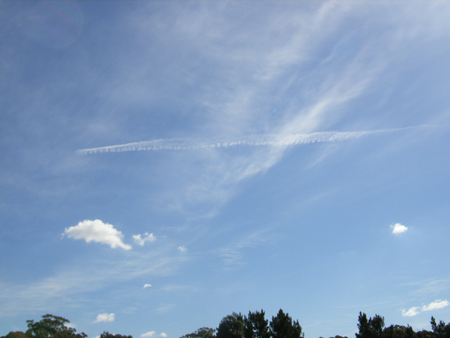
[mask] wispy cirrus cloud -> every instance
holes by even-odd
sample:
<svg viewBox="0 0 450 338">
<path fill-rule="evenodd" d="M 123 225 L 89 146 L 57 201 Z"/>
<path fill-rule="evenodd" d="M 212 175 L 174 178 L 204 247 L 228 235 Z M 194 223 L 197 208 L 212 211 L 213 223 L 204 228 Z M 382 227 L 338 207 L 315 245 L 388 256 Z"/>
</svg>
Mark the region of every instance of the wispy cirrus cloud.
<svg viewBox="0 0 450 338">
<path fill-rule="evenodd" d="M 273 242 L 277 240 L 278 235 L 271 234 L 268 230 L 261 230 L 248 235 L 241 238 L 233 243 L 218 250 L 218 256 L 222 259 L 225 269 L 229 269 L 245 265 L 245 261 L 244 252 L 246 249 L 250 249 Z"/>
<path fill-rule="evenodd" d="M 15 284 L 0 282 L 0 301 L 6 306 L 0 310 L 0 316 L 9 316 L 19 313 L 25 309 L 41 312 L 46 311 L 59 311 L 70 304 L 78 304 L 86 300 L 83 295 L 87 293 L 101 289 L 110 283 L 128 281 L 143 276 L 164 276 L 173 274 L 179 265 L 185 260 L 185 256 L 176 254 L 170 256 L 173 249 L 159 249 L 161 250 L 144 253 L 131 251 L 130 256 L 117 259 L 94 261 L 90 260 L 89 266 L 84 261 L 75 266 L 72 266 L 52 276 L 31 283 Z"/>
<path fill-rule="evenodd" d="M 434 310 L 441 309 L 450 305 L 450 303 L 446 300 L 436 300 L 436 301 L 429 303 L 431 304 L 415 307 L 413 307 L 407 310 L 406 309 L 402 310 L 402 315 L 405 317 L 410 317 L 418 315 L 421 312 Z"/>
<path fill-rule="evenodd" d="M 235 193 L 235 184 L 243 179 L 265 171 L 280 162 L 288 147 L 316 142 L 337 142 L 379 132 L 374 130 L 352 132 L 324 131 L 337 129 L 336 124 L 355 101 L 367 92 L 376 81 L 386 64 L 385 52 L 396 46 L 389 35 L 373 35 L 363 46 L 355 39 L 349 39 L 351 53 L 341 53 L 338 48 L 323 50 L 323 44 L 335 38 L 337 43 L 341 41 L 340 32 L 355 12 L 370 13 L 366 6 L 357 4 L 337 4 L 333 2 L 316 3 L 312 11 L 298 11 L 266 12 L 258 14 L 261 25 L 235 25 L 236 7 L 219 7 L 201 4 L 202 11 L 189 7 L 172 7 L 169 21 L 149 15 L 143 15 L 146 11 L 135 12 L 127 23 L 135 33 L 134 38 L 151 38 L 155 32 L 164 33 L 168 40 L 183 41 L 183 56 L 165 72 L 165 78 L 175 81 L 186 89 L 198 84 L 201 90 L 192 92 L 182 109 L 188 111 L 195 110 L 195 124 L 188 124 L 182 135 L 196 135 L 198 138 L 166 138 L 125 144 L 105 142 L 109 146 L 79 149 L 76 153 L 85 155 L 107 152 L 147 151 L 170 150 L 176 153 L 168 155 L 175 161 L 183 161 L 183 167 L 167 165 L 167 172 L 177 171 L 178 183 L 165 191 L 163 198 L 155 198 L 155 202 L 179 210 L 186 210 L 186 206 L 206 202 L 205 214 L 212 214 Z M 158 100 L 158 95 L 149 97 L 148 93 L 159 92 L 160 88 L 166 88 L 142 75 L 142 64 L 136 63 L 121 71 L 122 78 L 110 99 L 117 103 L 118 93 L 133 92 L 133 105 L 141 107 L 153 106 Z M 248 156 L 231 156 L 219 149 L 244 146 Z M 206 60 L 214 71 L 206 74 L 199 70 L 197 60 Z M 139 55 L 151 55 L 154 47 L 140 44 Z M 375 124 L 361 122 L 357 127 L 349 126 L 349 130 L 362 130 Z M 312 65 L 310 60 L 321 54 L 320 63 Z M 124 130 L 120 135 L 127 135 L 126 140 L 137 137 Z M 202 174 L 201 180 L 191 172 L 198 172 L 200 162 Z M 163 115 L 174 114 L 178 110 L 171 107 Z M 184 154 L 183 150 L 190 151 L 211 149 Z M 175 130 L 166 135 L 180 135 Z M 386 47 L 381 54 L 379 44 Z M 121 109 L 128 109 L 121 101 Z M 160 97 L 168 97 L 162 91 Z M 159 108 L 154 114 L 162 114 Z M 140 134 L 138 140 L 146 140 Z M 101 142 L 97 136 L 94 143 Z M 131 96 L 127 95 L 126 105 Z M 366 114 L 351 113 L 360 116 Z M 309 69 L 304 72 L 298 69 Z M 243 6 L 243 14 L 247 9 Z"/>
</svg>

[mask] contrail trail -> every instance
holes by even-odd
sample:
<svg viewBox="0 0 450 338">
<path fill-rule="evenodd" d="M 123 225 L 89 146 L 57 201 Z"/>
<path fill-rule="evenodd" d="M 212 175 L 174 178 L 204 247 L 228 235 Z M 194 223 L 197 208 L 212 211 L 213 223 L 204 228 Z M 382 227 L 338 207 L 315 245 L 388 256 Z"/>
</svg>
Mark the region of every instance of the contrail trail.
<svg viewBox="0 0 450 338">
<path fill-rule="evenodd" d="M 387 129 L 368 131 L 344 132 L 329 131 L 325 132 L 317 132 L 305 134 L 277 135 L 273 134 L 255 135 L 246 136 L 234 139 L 226 138 L 218 138 L 203 140 L 189 138 L 171 139 L 162 139 L 130 143 L 119 145 L 101 147 L 77 150 L 77 154 L 84 155 L 108 152 L 147 151 L 170 150 L 196 150 L 220 148 L 225 148 L 237 146 L 285 146 L 298 145 L 323 142 L 333 142 L 353 139 L 368 135 L 392 132 L 402 130 L 407 128 L 400 128 L 398 129 Z"/>
</svg>

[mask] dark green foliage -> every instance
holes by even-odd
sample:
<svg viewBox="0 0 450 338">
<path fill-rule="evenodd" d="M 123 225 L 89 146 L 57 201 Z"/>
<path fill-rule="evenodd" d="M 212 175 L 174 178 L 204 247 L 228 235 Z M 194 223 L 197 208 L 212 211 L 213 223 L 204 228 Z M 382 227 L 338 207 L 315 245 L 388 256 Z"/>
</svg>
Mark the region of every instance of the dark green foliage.
<svg viewBox="0 0 450 338">
<path fill-rule="evenodd" d="M 381 338 L 382 336 L 384 325 L 384 317 L 376 315 L 368 320 L 366 314 L 360 312 L 358 319 L 358 328 L 359 332 L 356 334 L 356 338 Z"/>
<path fill-rule="evenodd" d="M 435 337 L 434 333 L 426 330 L 421 330 L 423 331 L 419 331 L 416 333 L 416 337 L 419 338 L 435 338 Z"/>
<path fill-rule="evenodd" d="M 272 317 L 272 321 L 270 322 L 271 334 L 272 338 L 298 338 L 303 337 L 302 329 L 298 321 L 292 321 L 292 319 L 287 312 L 286 315 L 281 308 L 276 317 Z"/>
<path fill-rule="evenodd" d="M 278 313 L 269 323 L 263 310 L 251 312 L 246 316 L 234 312 L 222 319 L 217 330 L 212 328 L 203 327 L 192 333 L 185 335 L 179 338 L 305 338 L 298 320 L 294 320 L 280 308 Z M 365 313 L 359 312 L 356 338 L 450 338 L 450 323 L 446 324 L 442 321 L 436 322 L 435 318 L 431 317 L 431 331 L 424 330 L 415 332 L 411 326 L 393 325 L 385 328 L 384 317 L 377 315 L 368 319 Z M 26 332 L 11 332 L 1 338 L 87 338 L 86 333 L 76 333 L 75 329 L 66 325 L 70 323 L 67 319 L 46 313 L 38 323 L 31 320 L 26 321 L 28 328 Z M 98 338 L 134 338 L 130 335 L 111 334 L 105 330 Z M 349 338 L 337 335 L 329 338 Z"/>
<path fill-rule="evenodd" d="M 217 330 L 217 338 L 244 338 L 244 319 L 242 315 L 237 313 L 233 312 L 233 314 L 227 316 L 222 319 Z"/>
<path fill-rule="evenodd" d="M 29 338 L 84 338 L 88 336 L 85 333 L 77 334 L 76 329 L 65 326 L 67 324 L 71 322 L 63 317 L 54 316 L 50 314 L 45 314 L 47 315 L 42 316 L 42 320 L 38 322 L 34 322 L 33 320 L 27 320 L 27 325 L 28 329 L 25 334 Z"/>
<path fill-rule="evenodd" d="M 100 338 L 132 338 L 132 337 L 130 334 L 129 336 L 117 334 L 112 334 L 106 331 L 104 331 L 100 336 Z"/>
<path fill-rule="evenodd" d="M 249 312 L 248 316 L 244 318 L 244 330 L 245 330 L 244 334 L 245 338 L 269 338 L 270 336 L 268 321 L 265 318 L 265 313 L 262 309 L 261 311 Z"/>
<path fill-rule="evenodd" d="M 20 331 L 12 332 L 13 331 L 9 332 L 6 336 L 0 337 L 1 338 L 28 338 L 25 334 L 25 333 Z"/>
<path fill-rule="evenodd" d="M 438 338 L 450 338 L 450 324 L 449 322 L 446 326 L 445 322 L 441 321 L 437 325 L 435 318 L 433 317 L 431 317 L 431 321 L 430 321 L 433 333 Z"/>
<path fill-rule="evenodd" d="M 192 333 L 185 335 L 179 338 L 215 338 L 215 329 L 206 327 L 203 327 Z"/>
<path fill-rule="evenodd" d="M 391 325 L 383 330 L 382 338 L 417 338 L 417 335 L 409 325 L 407 326 L 395 325 Z"/>
</svg>

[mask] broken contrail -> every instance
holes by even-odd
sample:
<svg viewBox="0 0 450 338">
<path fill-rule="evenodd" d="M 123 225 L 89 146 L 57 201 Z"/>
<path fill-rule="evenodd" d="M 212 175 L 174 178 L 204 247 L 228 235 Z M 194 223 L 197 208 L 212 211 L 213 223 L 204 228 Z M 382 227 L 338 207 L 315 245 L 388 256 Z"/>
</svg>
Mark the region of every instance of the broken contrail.
<svg viewBox="0 0 450 338">
<path fill-rule="evenodd" d="M 298 145 L 323 142 L 333 142 L 353 139 L 368 135 L 393 132 L 407 128 L 400 128 L 398 129 L 386 129 L 370 131 L 342 132 L 331 131 L 325 132 L 317 132 L 305 134 L 277 135 L 273 134 L 257 135 L 252 135 L 234 139 L 226 138 L 218 138 L 203 140 L 187 138 L 173 139 L 162 139 L 147 141 L 129 143 L 125 144 L 77 150 L 77 154 L 84 155 L 109 152 L 144 151 L 173 150 L 196 150 L 233 147 L 238 146 L 285 146 Z"/>
</svg>

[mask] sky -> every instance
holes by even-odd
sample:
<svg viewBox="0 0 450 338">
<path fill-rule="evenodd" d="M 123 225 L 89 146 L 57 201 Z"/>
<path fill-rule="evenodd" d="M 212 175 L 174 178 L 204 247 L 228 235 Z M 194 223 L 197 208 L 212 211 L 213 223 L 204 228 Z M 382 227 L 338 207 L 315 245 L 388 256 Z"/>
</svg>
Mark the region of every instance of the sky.
<svg viewBox="0 0 450 338">
<path fill-rule="evenodd" d="M 281 308 L 300 323 L 307 338 L 342 336 L 354 337 L 359 312 L 384 316 L 386 325 L 397 324 L 430 330 L 430 317 L 450 322 L 449 203 L 450 173 L 450 1 L 102 1 L 18 1 L 0 0 L 0 335 L 26 329 L 26 320 L 37 320 L 48 313 L 69 319 L 73 327 L 93 338 L 104 331 L 136 337 L 176 338 L 202 327 L 217 327 L 224 315 L 263 309 L 269 321 Z"/>
</svg>

